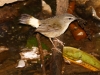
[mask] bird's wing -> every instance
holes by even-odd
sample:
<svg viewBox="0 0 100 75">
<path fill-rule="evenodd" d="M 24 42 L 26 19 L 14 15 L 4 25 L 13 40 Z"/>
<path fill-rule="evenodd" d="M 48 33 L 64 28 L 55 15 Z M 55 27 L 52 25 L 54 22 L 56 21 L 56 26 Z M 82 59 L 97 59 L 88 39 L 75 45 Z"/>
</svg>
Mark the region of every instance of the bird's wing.
<svg viewBox="0 0 100 75">
<path fill-rule="evenodd" d="M 44 23 L 40 25 L 36 30 L 38 32 L 50 32 L 59 31 L 57 30 L 61 29 L 61 25 L 57 23 Z"/>
</svg>

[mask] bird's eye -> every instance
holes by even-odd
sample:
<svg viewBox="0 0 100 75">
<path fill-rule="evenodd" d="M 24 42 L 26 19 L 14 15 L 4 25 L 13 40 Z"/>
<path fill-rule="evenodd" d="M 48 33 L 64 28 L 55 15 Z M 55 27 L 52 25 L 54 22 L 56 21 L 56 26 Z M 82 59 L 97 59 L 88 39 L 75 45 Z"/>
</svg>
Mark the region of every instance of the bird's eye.
<svg viewBox="0 0 100 75">
<path fill-rule="evenodd" d="M 70 21 L 72 18 L 69 18 Z"/>
</svg>

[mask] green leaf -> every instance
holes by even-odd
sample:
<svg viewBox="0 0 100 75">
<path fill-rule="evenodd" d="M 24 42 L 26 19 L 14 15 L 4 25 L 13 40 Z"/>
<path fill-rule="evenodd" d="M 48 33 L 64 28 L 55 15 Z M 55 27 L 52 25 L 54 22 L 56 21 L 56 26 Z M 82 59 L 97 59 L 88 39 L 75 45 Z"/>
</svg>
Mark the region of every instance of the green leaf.
<svg viewBox="0 0 100 75">
<path fill-rule="evenodd" d="M 49 50 L 48 46 L 46 44 L 42 43 L 42 48 L 48 50 Z"/>
<path fill-rule="evenodd" d="M 76 48 L 70 47 L 64 47 L 63 50 L 63 56 L 73 60 L 81 60 L 86 63 L 95 67 L 96 69 L 97 67 L 100 71 L 100 61 L 96 59 L 96 58 L 89 54 L 85 52 L 83 52 L 83 51 Z"/>
<path fill-rule="evenodd" d="M 27 41 L 26 47 L 31 48 L 33 47 L 31 46 L 36 46 L 37 48 L 38 44 L 37 39 L 34 37 L 30 37 Z"/>
<path fill-rule="evenodd" d="M 27 41 L 26 47 L 31 48 L 33 47 L 31 46 L 35 46 L 38 47 L 38 42 L 36 38 L 37 37 L 30 37 Z M 48 46 L 45 44 L 41 42 L 42 48 L 48 50 L 49 50 Z"/>
</svg>

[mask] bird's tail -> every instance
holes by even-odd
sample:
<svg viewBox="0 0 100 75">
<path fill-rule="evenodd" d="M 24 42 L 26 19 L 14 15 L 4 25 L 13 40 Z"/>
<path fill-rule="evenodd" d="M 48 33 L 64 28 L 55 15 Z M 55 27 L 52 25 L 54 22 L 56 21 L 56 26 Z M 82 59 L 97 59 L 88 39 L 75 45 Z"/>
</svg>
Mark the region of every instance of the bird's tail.
<svg viewBox="0 0 100 75">
<path fill-rule="evenodd" d="M 30 26 L 38 28 L 39 24 L 40 26 L 40 21 L 34 17 L 30 15 L 26 14 L 22 14 L 20 20 L 19 18 L 20 23 L 25 24 L 32 25 Z"/>
</svg>

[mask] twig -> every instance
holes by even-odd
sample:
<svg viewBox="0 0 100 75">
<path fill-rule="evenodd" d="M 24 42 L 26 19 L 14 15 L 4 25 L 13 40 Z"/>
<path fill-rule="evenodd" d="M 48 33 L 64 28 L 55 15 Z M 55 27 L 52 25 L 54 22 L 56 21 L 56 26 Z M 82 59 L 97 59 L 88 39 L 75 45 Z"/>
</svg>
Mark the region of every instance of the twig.
<svg viewBox="0 0 100 75">
<path fill-rule="evenodd" d="M 62 54 L 57 52 L 56 48 L 54 51 L 53 49 L 52 56 L 52 62 L 50 66 L 50 67 L 51 73 L 50 71 L 51 75 L 62 75 Z M 68 8 L 69 2 L 69 0 L 56 0 L 57 7 L 56 8 L 56 15 L 58 15 L 66 13 Z M 53 41 L 57 49 L 60 49 L 62 53 L 62 51 L 63 47 L 60 45 L 58 45 L 58 43 L 54 41 Z M 63 35 L 62 35 L 57 38 L 62 41 L 63 41 Z"/>
<path fill-rule="evenodd" d="M 38 43 L 39 50 L 40 56 L 41 64 L 43 75 L 47 75 L 46 74 L 44 63 L 44 57 L 43 50 L 41 45 L 39 33 L 38 32 L 36 36 Z"/>
<path fill-rule="evenodd" d="M 59 52 L 55 49 L 53 49 L 52 54 L 52 61 L 50 65 L 50 67 L 51 73 L 50 71 L 51 75 L 62 75 L 61 71 L 62 73 L 62 53 L 61 53 Z M 58 42 L 54 41 L 53 41 L 57 49 L 61 49 L 59 50 L 62 52 L 62 47 Z M 60 38 L 60 37 L 59 36 L 59 38 Z"/>
</svg>

